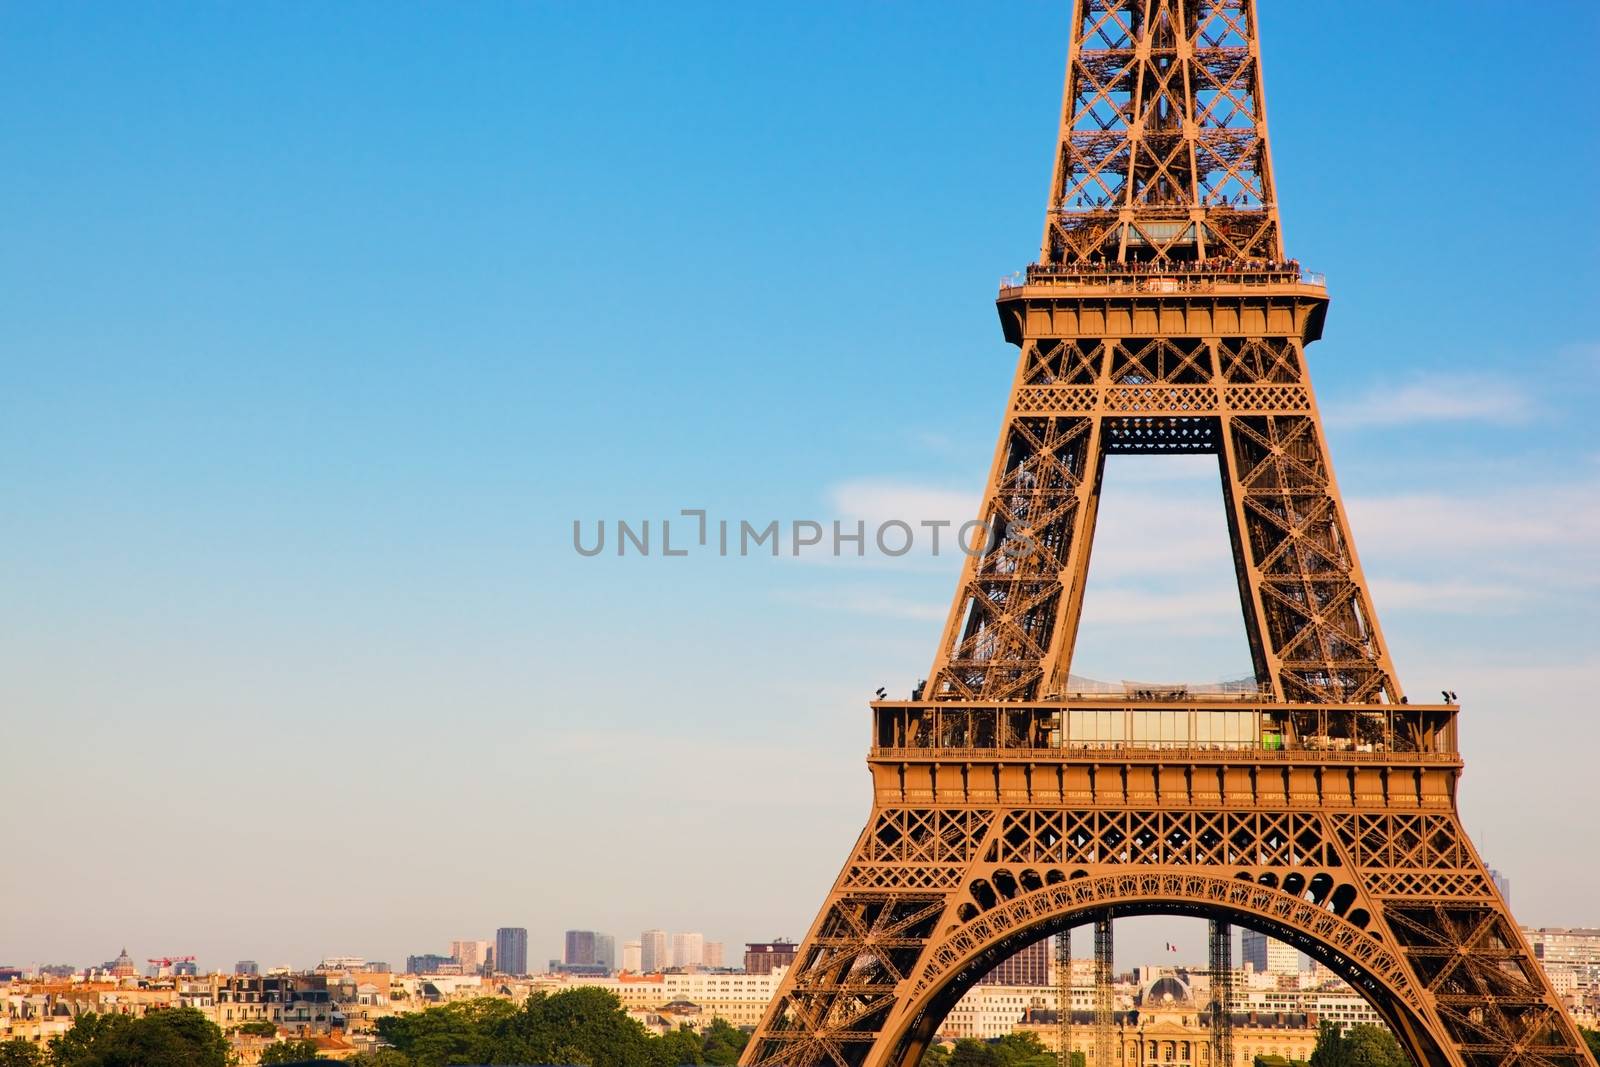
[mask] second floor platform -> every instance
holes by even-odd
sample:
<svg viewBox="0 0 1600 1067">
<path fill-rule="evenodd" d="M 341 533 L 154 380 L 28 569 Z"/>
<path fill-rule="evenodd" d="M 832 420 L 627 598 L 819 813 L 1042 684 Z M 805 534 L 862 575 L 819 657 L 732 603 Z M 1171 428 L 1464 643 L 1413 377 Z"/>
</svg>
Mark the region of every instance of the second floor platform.
<svg viewBox="0 0 1600 1067">
<path fill-rule="evenodd" d="M 1456 704 L 1293 704 L 1154 691 L 1129 697 L 1086 698 L 1034 703 L 983 704 L 948 701 L 877 701 L 872 704 L 872 756 L 875 760 L 1096 761 L 1111 759 L 1171 761 L 1405 764 L 1459 764 Z"/>
</svg>

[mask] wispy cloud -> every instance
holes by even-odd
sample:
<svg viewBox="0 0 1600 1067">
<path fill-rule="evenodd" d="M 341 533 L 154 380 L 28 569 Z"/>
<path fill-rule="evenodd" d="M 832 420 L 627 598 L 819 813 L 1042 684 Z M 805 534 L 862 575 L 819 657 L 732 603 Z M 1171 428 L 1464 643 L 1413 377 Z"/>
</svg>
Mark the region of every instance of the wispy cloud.
<svg viewBox="0 0 1600 1067">
<path fill-rule="evenodd" d="M 943 521 L 958 527 L 978 516 L 981 492 L 977 489 L 964 490 L 885 480 L 862 479 L 842 483 L 832 488 L 827 495 L 838 514 L 875 523 L 899 520 L 915 526 L 925 521 Z"/>
<path fill-rule="evenodd" d="M 1357 542 L 1388 555 L 1425 554 L 1436 559 L 1440 554 L 1497 553 L 1514 549 L 1561 548 L 1577 549 L 1593 563 L 1600 564 L 1600 486 L 1588 482 L 1539 486 L 1496 483 L 1475 491 L 1353 498 L 1348 505 Z"/>
<path fill-rule="evenodd" d="M 1525 586 L 1503 583 L 1456 581 L 1433 582 L 1379 577 L 1370 579 L 1373 595 L 1380 609 L 1428 612 L 1486 611 L 1511 607 L 1524 603 L 1533 598 L 1535 591 Z"/>
<path fill-rule="evenodd" d="M 784 602 L 834 611 L 877 618 L 943 623 L 950 605 L 932 600 L 919 600 L 868 589 L 844 587 L 832 589 L 786 590 L 775 595 Z"/>
<path fill-rule="evenodd" d="M 1375 387 L 1359 399 L 1331 406 L 1325 415 L 1329 424 L 1344 427 L 1364 427 L 1437 422 L 1483 422 L 1495 424 L 1512 424 L 1524 421 L 1536 412 L 1536 403 L 1523 384 L 1511 379 L 1487 375 L 1453 376 L 1434 375 L 1414 379 L 1405 383 Z"/>
<path fill-rule="evenodd" d="M 1160 592 L 1120 585 L 1091 585 L 1086 593 L 1083 617 L 1097 625 L 1139 628 L 1158 623 L 1168 635 L 1190 635 L 1230 633 L 1240 628 L 1240 603 L 1234 590 L 1213 588 Z"/>
</svg>

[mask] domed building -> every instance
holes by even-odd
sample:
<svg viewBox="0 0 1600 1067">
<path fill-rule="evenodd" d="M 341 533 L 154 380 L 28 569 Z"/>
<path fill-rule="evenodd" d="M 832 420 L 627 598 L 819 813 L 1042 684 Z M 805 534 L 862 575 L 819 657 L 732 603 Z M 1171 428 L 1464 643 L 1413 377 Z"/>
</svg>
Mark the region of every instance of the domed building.
<svg viewBox="0 0 1600 1067">
<path fill-rule="evenodd" d="M 1162 969 L 1145 981 L 1130 1010 L 1117 1010 L 1112 1017 L 1112 1063 L 1117 1067 L 1251 1067 L 1257 1055 L 1307 1061 L 1316 1042 L 1318 1020 L 1314 1015 L 1282 1013 L 1234 1012 L 1232 1016 L 1232 1063 L 1213 1065 L 1210 1005 L 1205 975 L 1200 975 L 1201 989 L 1195 989 L 1194 976 L 1183 971 Z M 1087 1062 L 1094 1063 L 1095 1013 L 1079 1010 L 1074 1012 L 1070 1028 L 1071 1049 L 1083 1052 Z M 1046 1047 L 1055 1052 L 1060 1031 L 1055 1011 L 1031 1009 L 1018 1029 L 1035 1033 Z"/>
<path fill-rule="evenodd" d="M 138 973 L 137 965 L 124 946 L 118 957 L 107 964 L 106 968 L 114 978 L 137 977 Z"/>
</svg>

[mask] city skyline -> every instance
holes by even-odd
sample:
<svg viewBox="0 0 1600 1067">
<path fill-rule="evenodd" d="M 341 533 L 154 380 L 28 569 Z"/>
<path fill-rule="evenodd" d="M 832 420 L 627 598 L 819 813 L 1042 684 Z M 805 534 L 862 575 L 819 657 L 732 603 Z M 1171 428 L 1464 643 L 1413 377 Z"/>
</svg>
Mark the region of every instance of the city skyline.
<svg viewBox="0 0 1600 1067">
<path fill-rule="evenodd" d="M 582 559 L 571 550 L 571 522 L 678 516 L 685 507 L 748 520 L 970 518 L 1014 356 L 994 335 L 993 283 L 1034 256 L 1064 45 L 1065 4 L 1032 6 L 1001 27 L 984 11 L 931 3 L 913 21 L 891 9 L 601 11 L 263 12 L 74 16 L 40 6 L 9 11 L 0 75 L 19 107 L 1 186 L 13 211 L 3 444 L 11 493 L 0 570 L 13 594 L 0 609 L 0 778 L 46 817 L 17 820 L 9 844 L 25 875 L 0 887 L 0 962 L 100 961 L 112 950 L 305 964 L 342 951 L 393 961 L 521 924 L 532 960 L 556 959 L 575 920 L 629 941 L 644 929 L 698 930 L 723 943 L 803 934 L 865 803 L 863 704 L 880 684 L 903 694 L 926 673 L 959 559 Z M 1516 887 L 1516 919 L 1535 926 L 1580 925 L 1597 870 L 1581 848 L 1600 727 L 1576 707 L 1596 664 L 1600 441 L 1586 406 L 1600 385 L 1600 340 L 1582 314 L 1596 285 L 1593 216 L 1568 197 L 1502 210 L 1507 187 L 1469 148 L 1491 124 L 1514 153 L 1559 140 L 1590 170 L 1598 143 L 1580 75 L 1593 5 L 1559 4 L 1573 30 L 1550 39 L 1547 14 L 1469 3 L 1449 25 L 1370 1 L 1329 24 L 1282 0 L 1263 7 L 1273 120 L 1290 253 L 1329 275 L 1334 314 L 1313 359 L 1341 481 L 1388 638 L 1412 693 L 1461 692 L 1466 828 Z M 1095 677 L 1150 677 L 1129 636 L 1180 610 L 1170 677 L 1236 677 L 1245 654 L 1212 465 L 1157 473 L 1133 460 L 1106 504 L 1086 605 Z M 1461 79 L 1425 128 L 1374 126 L 1376 55 L 1358 29 L 1368 17 L 1439 42 L 1424 68 L 1489 69 L 1506 47 L 1549 56 L 1544 107 L 1526 113 L 1485 79 Z M 1369 144 L 1403 138 L 1451 183 L 1423 199 L 1415 172 L 1350 173 Z M 1204 580 L 1173 586 L 1147 561 L 1152 526 L 1194 531 L 1172 551 L 1214 565 Z M 651 268 L 636 314 L 649 337 L 595 328 L 618 317 L 597 278 Z M 341 900 L 312 910 L 290 856 L 339 860 Z M 1448 263 L 1462 317 L 1424 322 L 1410 294 L 1439 284 Z M 417 878 L 416 858 L 494 858 L 492 878 Z M 277 811 L 284 783 L 360 824 Z M 1533 256 L 1518 252 L 1529 227 L 1564 238 Z M 1150 952 L 1168 933 L 1131 931 L 1127 950 Z M 684 844 L 684 825 L 707 829 L 722 850 Z M 571 49 L 530 64 L 528 54 L 558 36 Z M 707 647 L 730 665 L 708 683 Z M 796 57 L 829 55 L 826 78 Z"/>
</svg>

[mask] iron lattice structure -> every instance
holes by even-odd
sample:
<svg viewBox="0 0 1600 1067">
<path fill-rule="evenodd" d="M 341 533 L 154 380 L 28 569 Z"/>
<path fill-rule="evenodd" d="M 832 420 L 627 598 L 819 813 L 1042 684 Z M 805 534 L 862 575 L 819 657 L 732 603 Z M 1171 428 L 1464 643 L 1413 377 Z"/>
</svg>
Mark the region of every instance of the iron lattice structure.
<svg viewBox="0 0 1600 1067">
<path fill-rule="evenodd" d="M 1362 991 L 1422 1067 L 1578 1067 L 1594 1065 L 1463 830 L 1457 810 L 1457 706 L 1406 703 L 1385 647 L 1333 474 L 1304 355 L 1325 321 L 1326 286 L 1285 258 L 1271 172 L 1254 0 L 1076 0 L 1058 147 L 1040 261 L 999 293 L 1002 330 L 1021 351 L 981 514 L 992 536 L 965 568 L 927 685 L 914 700 L 872 704 L 873 812 L 742 1061 L 748 1067 L 911 1067 L 959 996 L 997 963 L 1037 940 L 1118 914 L 1178 913 L 1263 931 L 1314 957 Z M 1254 667 L 1253 684 L 1213 693 L 1180 686 L 1134 686 L 1121 693 L 1076 693 L 1070 670 L 1106 458 L 1117 453 L 1216 455 Z"/>
</svg>

